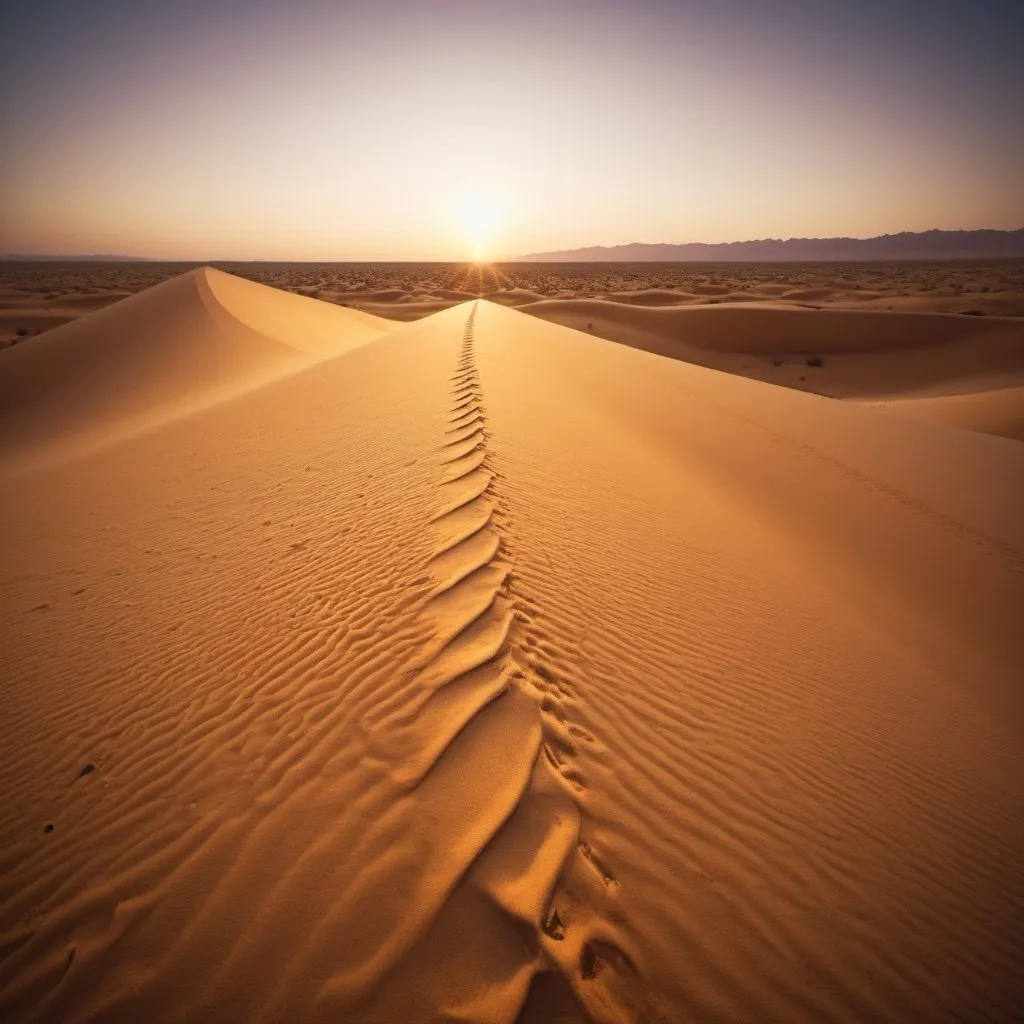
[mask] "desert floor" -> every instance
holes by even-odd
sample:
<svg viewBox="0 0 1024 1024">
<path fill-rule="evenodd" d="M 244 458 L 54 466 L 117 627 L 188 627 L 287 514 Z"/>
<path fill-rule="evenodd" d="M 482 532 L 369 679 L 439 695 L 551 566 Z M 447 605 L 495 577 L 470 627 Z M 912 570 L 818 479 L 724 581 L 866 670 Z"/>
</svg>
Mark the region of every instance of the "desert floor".
<svg viewBox="0 0 1024 1024">
<path fill-rule="evenodd" d="M 1024 693 L 1024 443 L 1024 288 L 1021 265 L 813 267 L 245 266 L 243 278 L 205 267 L 6 264 L 1 279 L 10 344 L 0 354 L 3 671 L 0 675 L 0 1017 L 31 1022 L 629 1022 L 1010 1021 L 1024 1004 Z"/>
</svg>

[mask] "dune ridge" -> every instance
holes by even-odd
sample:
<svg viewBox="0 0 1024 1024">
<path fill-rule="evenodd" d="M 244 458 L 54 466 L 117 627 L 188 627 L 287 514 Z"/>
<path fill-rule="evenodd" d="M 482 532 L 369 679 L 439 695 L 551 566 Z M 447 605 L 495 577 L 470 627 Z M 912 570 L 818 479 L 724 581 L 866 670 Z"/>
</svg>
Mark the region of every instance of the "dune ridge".
<svg viewBox="0 0 1024 1024">
<path fill-rule="evenodd" d="M 407 916 L 389 929 L 389 943 L 418 947 L 402 985 L 432 995 L 417 1011 L 426 1018 L 511 1020 L 521 1014 L 546 1014 L 556 1002 L 563 1019 L 611 1021 L 633 1018 L 617 1001 L 636 1004 L 637 992 L 614 995 L 610 977 L 625 970 L 631 981 L 637 969 L 612 926 L 595 912 L 586 895 L 598 879 L 605 890 L 615 884 L 609 875 L 595 873 L 596 856 L 580 838 L 581 811 L 574 797 L 585 786 L 572 765 L 574 748 L 564 688 L 537 657 L 537 609 L 516 585 L 507 527 L 509 516 L 489 449 L 484 393 L 474 359 L 475 303 L 466 320 L 441 460 L 440 509 L 430 523 L 438 543 L 429 565 L 435 584 L 424 612 L 433 636 L 411 684 L 366 711 L 369 748 L 387 761 L 396 780 L 417 793 L 420 813 L 444 821 L 478 807 L 473 823 L 449 827 L 447 835 L 471 837 L 465 849 L 456 844 L 448 865 L 453 881 L 437 894 L 428 923 Z M 465 967 L 477 955 L 457 946 L 449 930 L 488 933 L 503 919 L 507 935 L 500 944 L 516 954 L 474 970 Z M 442 973 L 438 950 L 451 950 L 471 978 L 487 977 L 487 996 L 474 1002 L 478 980 L 462 995 L 454 978 L 442 989 L 428 979 Z M 388 997 L 378 990 L 376 1007 L 353 1009 L 360 1019 L 391 1020 Z M 485 805 L 469 790 L 481 774 L 489 791 Z M 336 990 L 351 991 L 351 977 L 334 981 Z M 463 906 L 457 922 L 452 920 L 452 906 Z"/>
<path fill-rule="evenodd" d="M 137 590 L 129 583 L 129 621 L 123 656 L 108 646 L 60 669 L 49 644 L 21 635 L 11 683 L 28 696 L 12 726 L 45 711 L 32 700 L 30 679 L 52 671 L 70 709 L 46 731 L 97 727 L 89 697 L 100 696 L 106 741 L 84 745 L 100 768 L 71 785 L 48 858 L 22 860 L 23 842 L 13 844 L 2 939 L 10 954 L 1 973 L 6 1012 L 34 1020 L 33 1009 L 75 1020 L 80 1012 L 133 1021 L 158 1006 L 194 1017 L 206 1005 L 245 1005 L 247 1020 L 274 1020 L 295 1005 L 305 1018 L 510 1020 L 555 1005 L 572 1019 L 621 1020 L 601 991 L 620 963 L 613 929 L 595 929 L 576 890 L 551 906 L 557 881 L 583 870 L 584 892 L 595 884 L 589 860 L 579 844 L 569 744 L 542 674 L 526 682 L 534 641 L 530 626 L 513 626 L 530 606 L 513 592 L 492 469 L 484 466 L 486 420 L 472 356 L 472 324 L 442 388 L 426 390 L 398 434 L 372 414 L 381 389 L 364 387 L 417 340 L 440 342 L 446 356 L 449 323 L 418 325 L 318 367 L 313 408 L 334 409 L 339 398 L 371 449 L 348 448 L 350 459 L 392 462 L 395 447 L 404 455 L 391 470 L 390 514 L 368 531 L 366 519 L 324 564 L 307 553 L 334 518 L 310 466 L 285 488 L 283 509 L 301 509 L 299 537 L 257 576 L 260 581 L 250 597 L 235 574 L 258 543 L 259 519 L 247 525 L 224 514 L 238 498 L 205 482 L 218 476 L 216 458 L 189 489 L 203 509 L 175 513 L 174 521 L 200 522 L 216 554 L 182 566 L 151 612 L 145 569 Z M 246 438 L 234 457 L 256 469 L 266 436 L 277 448 L 306 450 L 309 437 L 281 427 L 314 383 L 308 370 L 70 463 L 40 468 L 29 480 L 43 489 L 25 508 L 52 509 L 47 483 L 115 469 L 129 474 L 153 498 L 150 530 L 167 543 L 164 503 L 181 506 L 177 489 L 154 481 L 192 448 L 186 437 Z M 234 592 L 233 608 L 147 640 L 136 630 L 181 588 L 198 612 L 218 593 Z M 295 520 L 279 507 L 289 462 L 262 466 L 262 485 L 246 485 L 245 505 Z M 293 936 L 294 952 L 268 993 L 251 972 L 270 936 Z M 154 831 L 102 869 L 105 883 L 86 882 L 98 854 L 145 823 Z M 167 663 L 145 693 L 118 694 L 116 680 L 155 659 Z M 409 453 L 438 467 L 432 484 L 420 475 L 424 502 L 408 502 Z M 5 778 L 47 760 L 47 747 L 27 746 L 0 766 Z M 25 556 L 42 568 L 32 515 L 14 516 Z M 141 950 L 163 935 L 159 965 L 139 974 L 131 966 Z M 306 879 L 338 894 L 326 916 L 313 911 Z M 233 778 L 239 796 L 228 796 L 224 821 L 197 810 L 212 798 L 223 808 L 224 778 Z M 440 394 L 451 395 L 434 443 L 423 429 Z M 31 783 L 13 786 L 15 819 L 37 803 Z M 117 803 L 97 807 L 95 781 L 126 787 Z M 51 905 L 46 922 L 9 927 L 40 900 Z M 282 896 L 268 903 L 238 904 L 238 893 L 273 887 Z M 68 841 L 80 866 L 53 890 Z M 442 371 L 412 363 L 399 386 L 406 389 L 425 372 L 441 381 Z M 90 564 L 88 530 L 72 526 L 81 544 L 71 562 Z M 231 639 L 265 622 L 240 659 Z M 316 449 L 326 458 L 338 439 L 329 423 Z M 199 916 L 186 926 L 172 908 L 184 900 Z M 186 791 L 188 810 L 181 821 L 160 809 L 176 807 Z M 336 693 L 329 666 L 344 666 L 345 686 Z M 199 971 L 213 942 L 220 967 Z M 165 444 L 162 471 L 151 466 L 153 446 Z M 404 555 L 396 562 L 386 551 L 404 535 Z M 311 827 L 328 815 L 329 843 Z M 267 621 L 266 609 L 302 609 Z M 376 586 L 367 566 L 387 568 Z M 294 827 L 297 800 L 308 823 Z"/>
<path fill-rule="evenodd" d="M 643 350 L 765 382 L 840 398 L 875 400 L 978 393 L 1024 385 L 1024 321 L 1018 318 L 958 317 L 941 314 L 829 308 L 812 309 L 769 302 L 699 306 L 645 307 L 597 300 L 569 299 L 532 303 L 519 308 L 530 315 Z M 981 414 L 979 421 L 998 426 L 1007 414 Z M 999 406 L 1005 410 L 1015 392 L 1006 392 Z"/>
<path fill-rule="evenodd" d="M 869 403 L 892 413 L 1008 438 L 1024 442 L 1024 387 L 1001 387 L 970 393 L 934 397 L 905 398 Z"/>
<path fill-rule="evenodd" d="M 89 314 L 4 352 L 0 374 L 0 429 L 4 457 L 44 459 L 59 450 L 63 459 L 215 403 L 379 336 L 394 324 L 366 313 L 281 292 L 203 266 Z M 51 415 L 55 405 L 60 407 L 60 416 Z"/>
</svg>

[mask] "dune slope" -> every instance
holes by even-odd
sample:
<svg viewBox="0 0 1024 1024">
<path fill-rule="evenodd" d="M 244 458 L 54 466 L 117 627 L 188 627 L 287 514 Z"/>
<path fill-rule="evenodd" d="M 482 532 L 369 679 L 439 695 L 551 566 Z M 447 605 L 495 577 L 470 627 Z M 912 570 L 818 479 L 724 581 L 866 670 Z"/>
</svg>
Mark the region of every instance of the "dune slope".
<svg viewBox="0 0 1024 1024">
<path fill-rule="evenodd" d="M 393 326 L 391 321 L 255 284 L 210 268 L 200 268 L 157 285 L 0 353 L 0 454 L 32 459 L 65 457 L 188 412 L 374 338 Z"/>
<path fill-rule="evenodd" d="M 10 644 L 2 679 L 0 1008 L 11 1021 L 816 1021 L 1009 1019 L 1021 1003 L 1022 702 L 1017 683 L 1023 652 L 1016 614 L 1024 597 L 1024 533 L 1016 505 L 1024 480 L 1020 445 L 732 377 L 592 338 L 487 302 L 465 303 L 240 396 L 89 455 L 19 476 L 0 525 L 10 543 L 0 593 Z"/>
<path fill-rule="evenodd" d="M 908 398 L 869 403 L 893 413 L 962 428 L 1024 441 L 1024 387 L 1004 387 L 972 393 L 925 398 Z"/>
<path fill-rule="evenodd" d="M 937 314 L 830 308 L 816 309 L 768 302 L 689 307 L 681 306 L 652 308 L 598 300 L 570 299 L 526 304 L 520 310 L 543 319 L 641 349 L 758 380 L 835 397 L 889 397 L 897 395 L 942 395 L 1024 384 L 1024 321 L 1017 318 L 972 317 Z"/>
</svg>

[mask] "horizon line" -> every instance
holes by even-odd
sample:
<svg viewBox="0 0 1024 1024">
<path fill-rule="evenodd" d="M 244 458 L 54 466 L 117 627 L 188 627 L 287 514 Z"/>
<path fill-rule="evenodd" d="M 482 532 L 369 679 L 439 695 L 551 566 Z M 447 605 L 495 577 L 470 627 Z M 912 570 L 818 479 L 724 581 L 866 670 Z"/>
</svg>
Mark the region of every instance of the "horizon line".
<svg viewBox="0 0 1024 1024">
<path fill-rule="evenodd" d="M 784 244 L 790 242 L 867 242 L 904 236 L 920 236 L 937 234 L 956 235 L 988 233 L 1006 235 L 1024 233 L 1024 226 L 1013 228 L 983 228 L 955 229 L 930 228 L 919 231 L 904 230 L 869 236 L 854 236 L 850 235 L 767 237 L 716 242 L 693 241 L 679 242 L 653 242 L 635 241 L 605 244 L 599 243 L 531 252 L 487 260 L 436 257 L 416 259 L 402 258 L 325 258 L 235 257 L 231 256 L 175 257 L 103 252 L 0 252 L 0 262 L 30 261 L 82 261 L 182 263 L 202 265 L 220 263 L 407 263 L 411 264 L 434 263 L 487 263 L 529 262 L 529 257 L 563 253 L 576 253 L 591 250 L 611 251 L 636 247 L 659 248 L 705 247 L 712 248 L 769 243 Z M 937 256 L 938 261 L 961 258 L 1013 258 L 1004 256 L 979 257 Z M 797 259 L 791 261 L 775 260 L 771 262 L 808 262 Z M 814 260 L 810 262 L 832 262 L 828 260 Z M 681 260 L 677 262 L 698 262 L 691 260 Z"/>
</svg>

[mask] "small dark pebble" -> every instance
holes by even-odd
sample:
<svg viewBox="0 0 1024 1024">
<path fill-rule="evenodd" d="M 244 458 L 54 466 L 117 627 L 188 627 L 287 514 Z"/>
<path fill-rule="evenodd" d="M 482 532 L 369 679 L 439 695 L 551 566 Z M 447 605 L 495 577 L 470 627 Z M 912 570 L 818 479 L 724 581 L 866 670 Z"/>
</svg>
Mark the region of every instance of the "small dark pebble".
<svg viewBox="0 0 1024 1024">
<path fill-rule="evenodd" d="M 80 772 L 78 777 L 80 778 L 87 775 L 92 773 L 95 769 L 95 765 L 90 762 L 85 765 Z"/>
<path fill-rule="evenodd" d="M 44 833 L 50 833 L 54 831 L 54 825 L 51 823 L 47 823 L 44 827 Z"/>
</svg>

